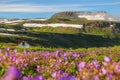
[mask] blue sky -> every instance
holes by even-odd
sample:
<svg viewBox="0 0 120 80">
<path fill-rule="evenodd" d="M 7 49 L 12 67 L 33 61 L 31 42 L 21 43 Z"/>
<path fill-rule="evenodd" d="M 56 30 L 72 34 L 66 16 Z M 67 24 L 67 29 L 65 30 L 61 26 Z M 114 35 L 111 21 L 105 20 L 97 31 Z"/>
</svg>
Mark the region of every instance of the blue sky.
<svg viewBox="0 0 120 80">
<path fill-rule="evenodd" d="M 120 0 L 0 0 L 0 18 L 48 18 L 55 13 L 63 11 L 94 11 L 92 12 L 97 11 L 106 11 L 111 14 L 116 15 L 120 15 Z"/>
</svg>

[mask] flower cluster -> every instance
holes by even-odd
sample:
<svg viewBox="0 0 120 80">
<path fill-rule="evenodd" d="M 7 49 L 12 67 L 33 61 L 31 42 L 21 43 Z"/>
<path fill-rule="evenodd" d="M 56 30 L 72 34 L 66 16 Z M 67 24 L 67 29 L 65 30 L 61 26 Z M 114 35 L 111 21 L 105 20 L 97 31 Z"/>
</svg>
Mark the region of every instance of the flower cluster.
<svg viewBox="0 0 120 80">
<path fill-rule="evenodd" d="M 85 59 L 89 58 L 90 57 L 96 57 L 96 52 L 99 56 L 103 53 L 99 54 L 97 51 L 95 51 L 87 57 L 88 53 L 91 53 L 89 52 L 65 52 L 61 51 L 49 52 L 29 52 L 24 50 L 23 52 L 17 52 L 17 49 L 11 50 L 8 48 L 6 48 L 4 53 L 0 48 L 0 75 L 2 80 L 119 80 L 120 78 L 120 62 L 118 61 L 115 62 L 112 57 L 108 56 L 106 56 L 102 57 L 102 62 L 96 59 L 96 61 L 94 58 L 86 61 Z M 100 59 L 101 61 L 101 58 Z"/>
</svg>

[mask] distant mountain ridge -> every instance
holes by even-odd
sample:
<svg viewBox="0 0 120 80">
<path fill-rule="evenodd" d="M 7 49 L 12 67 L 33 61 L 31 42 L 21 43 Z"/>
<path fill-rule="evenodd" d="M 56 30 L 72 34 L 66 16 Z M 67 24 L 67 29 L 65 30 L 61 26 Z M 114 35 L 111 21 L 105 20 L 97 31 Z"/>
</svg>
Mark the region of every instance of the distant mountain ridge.
<svg viewBox="0 0 120 80">
<path fill-rule="evenodd" d="M 120 22 L 120 17 L 114 15 L 108 14 L 108 13 L 104 11 L 92 12 L 80 11 L 76 12 L 72 11 L 74 12 L 70 11 L 65 11 L 67 12 L 60 12 L 55 14 L 50 18 L 59 18 L 72 19 L 79 19 L 92 20 L 97 20 L 110 21 Z"/>
</svg>

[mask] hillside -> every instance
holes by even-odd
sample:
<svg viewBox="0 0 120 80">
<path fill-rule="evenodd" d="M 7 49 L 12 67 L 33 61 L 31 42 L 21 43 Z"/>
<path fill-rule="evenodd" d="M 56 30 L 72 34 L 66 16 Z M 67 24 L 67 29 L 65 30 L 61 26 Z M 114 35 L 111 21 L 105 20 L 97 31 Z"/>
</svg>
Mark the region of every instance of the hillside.
<svg viewBox="0 0 120 80">
<path fill-rule="evenodd" d="M 48 27 L 45 27 L 41 28 L 27 28 L 27 31 L 22 32 L 20 31 L 12 32 L 4 31 L 4 33 L 16 34 L 20 36 L 11 37 L 13 36 L 0 36 L 0 42 L 3 43 L 13 43 L 13 45 L 17 45 L 17 41 L 19 37 L 21 41 L 26 41 L 32 46 L 39 46 L 48 48 L 52 47 L 50 48 L 78 48 L 82 47 L 80 48 L 98 47 L 105 47 L 119 45 L 120 43 L 120 39 L 119 35 L 114 34 L 112 31 L 112 29 L 108 28 L 96 28 L 88 30 L 89 29 L 85 29 L 85 31 L 80 29 L 74 28 L 65 28 L 61 27 L 55 28 Z"/>
<path fill-rule="evenodd" d="M 60 12 L 55 14 L 50 18 L 64 19 L 78 20 L 96 20 L 109 21 L 113 21 L 120 22 L 120 18 L 110 14 L 104 11 L 93 12 L 89 12 L 81 11 L 76 12 L 70 11 L 66 11 L 68 12 Z"/>
<path fill-rule="evenodd" d="M 81 48 L 98 47 L 107 47 L 111 46 L 120 45 L 120 23 L 118 22 L 111 21 L 93 20 L 79 19 L 63 18 L 54 18 L 54 17 L 56 14 L 51 18 L 43 21 L 39 20 L 40 21 L 29 20 L 24 20 L 23 22 L 19 22 L 19 23 L 13 25 L 9 24 L 0 24 L 0 28 L 10 29 L 14 29 L 14 31 L 0 30 L 0 33 L 5 35 L 1 35 L 0 38 L 0 42 L 3 43 L 7 43 L 9 47 L 9 43 L 12 46 L 17 46 L 18 39 L 20 39 L 20 41 L 27 41 L 30 45 L 34 47 L 35 46 L 49 48 Z M 77 28 L 68 26 L 66 27 L 59 26 L 57 27 L 43 26 L 45 27 L 37 27 L 33 26 L 30 27 L 22 26 L 27 23 L 31 23 L 41 25 L 41 24 L 45 24 L 49 25 L 51 24 L 53 25 L 55 23 L 60 24 L 70 24 L 79 25 L 83 25 L 83 28 Z M 71 15 L 73 15 L 72 12 Z M 18 36 L 13 36 L 16 35 Z M 106 14 L 105 12 L 104 14 Z M 12 36 L 9 36 L 10 35 Z"/>
</svg>

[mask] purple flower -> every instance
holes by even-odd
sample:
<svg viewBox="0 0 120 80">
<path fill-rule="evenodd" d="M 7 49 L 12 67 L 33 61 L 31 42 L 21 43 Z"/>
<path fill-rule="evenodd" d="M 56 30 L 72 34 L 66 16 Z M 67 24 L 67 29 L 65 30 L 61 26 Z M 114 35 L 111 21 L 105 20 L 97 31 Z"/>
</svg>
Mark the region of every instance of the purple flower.
<svg viewBox="0 0 120 80">
<path fill-rule="evenodd" d="M 97 68 L 101 65 L 97 63 L 93 65 L 96 67 Z"/>
<path fill-rule="evenodd" d="M 66 80 L 60 77 L 58 77 L 54 80 Z"/>
<path fill-rule="evenodd" d="M 19 70 L 18 71 L 16 67 L 12 66 L 11 66 L 7 69 L 6 76 L 10 76 L 13 80 L 16 79 L 17 79 L 21 77 L 21 72 Z"/>
<path fill-rule="evenodd" d="M 55 80 L 75 80 L 77 79 L 73 76 L 68 76 L 68 74 L 64 72 L 61 77 L 60 77 L 55 78 L 54 76 Z"/>
<path fill-rule="evenodd" d="M 51 67 L 55 66 L 55 63 L 53 63 L 52 62 Z"/>
<path fill-rule="evenodd" d="M 9 54 L 8 50 L 7 52 L 6 50 L 5 55 L 8 56 Z"/>
<path fill-rule="evenodd" d="M 86 68 L 89 69 L 90 67 L 89 63 L 88 65 L 87 63 Z"/>
<path fill-rule="evenodd" d="M 81 70 L 81 69 L 85 67 L 85 62 L 81 62 L 80 64 L 79 62 L 78 69 L 80 72 Z"/>
<path fill-rule="evenodd" d="M 65 57 L 64 56 L 64 60 L 67 60 L 69 58 Z"/>
<path fill-rule="evenodd" d="M 98 76 L 97 75 L 93 77 L 93 80 L 99 80 Z"/>
<path fill-rule="evenodd" d="M 33 60 L 36 61 L 39 59 L 36 57 L 35 56 Z"/>
<path fill-rule="evenodd" d="M 99 62 L 95 60 L 92 60 L 92 62 L 96 68 L 100 66 L 101 65 L 97 63 Z"/>
<path fill-rule="evenodd" d="M 115 68 L 115 72 L 118 73 L 120 72 L 120 66 L 118 64 Z"/>
<path fill-rule="evenodd" d="M 61 74 L 64 72 L 61 70 L 59 70 L 58 73 Z"/>
<path fill-rule="evenodd" d="M 55 78 L 57 74 L 57 72 L 55 72 L 50 75 L 54 78 Z"/>
<path fill-rule="evenodd" d="M 107 70 L 103 68 L 102 67 L 101 71 L 104 75 L 107 74 Z"/>
<path fill-rule="evenodd" d="M 17 64 L 20 64 L 20 60 L 18 58 L 16 61 Z"/>
<path fill-rule="evenodd" d="M 107 62 L 102 62 L 102 63 L 105 67 L 107 64 Z"/>
<path fill-rule="evenodd" d="M 25 63 L 24 66 L 27 67 L 28 65 L 28 63 Z"/>
<path fill-rule="evenodd" d="M 108 74 L 107 76 L 107 80 L 111 80 L 113 76 L 111 75 L 113 74 Z"/>
<path fill-rule="evenodd" d="M 111 61 L 111 57 L 107 56 L 105 58 L 104 56 L 104 61 L 108 62 Z"/>
<path fill-rule="evenodd" d="M 47 57 L 51 54 L 49 52 L 45 52 L 44 55 L 46 57 Z"/>
<path fill-rule="evenodd" d="M 38 72 L 42 70 L 42 69 L 38 64 L 37 66 L 37 70 Z"/>
<path fill-rule="evenodd" d="M 14 49 L 13 52 L 16 53 L 17 51 L 17 49 Z"/>
<path fill-rule="evenodd" d="M 24 50 L 23 49 L 23 53 L 28 54 L 28 51 Z"/>
<path fill-rule="evenodd" d="M 92 60 L 92 64 L 93 63 L 95 64 L 99 62 L 96 60 Z"/>
<path fill-rule="evenodd" d="M 44 79 L 44 76 L 39 76 L 39 79 L 42 80 Z"/>
<path fill-rule="evenodd" d="M 118 70 L 120 70 L 120 66 L 118 64 L 117 69 Z"/>
<path fill-rule="evenodd" d="M 11 49 L 8 47 L 4 49 L 7 51 L 9 51 Z"/>
<path fill-rule="evenodd" d="M 21 80 L 31 80 L 27 77 L 23 77 L 23 79 Z"/>
<path fill-rule="evenodd" d="M 69 76 L 65 79 L 68 80 L 78 80 L 73 76 Z"/>
<path fill-rule="evenodd" d="M 78 80 L 73 76 L 68 76 L 66 77 L 60 77 L 62 78 L 59 77 L 54 80 Z"/>
<path fill-rule="evenodd" d="M 67 57 L 67 53 L 66 52 L 62 55 L 65 57 Z"/>
<path fill-rule="evenodd" d="M 64 72 L 62 75 L 64 76 L 62 77 L 67 77 L 68 75 L 68 74 Z"/>
<path fill-rule="evenodd" d="M 10 59 L 11 61 L 15 61 L 16 58 L 14 56 L 10 56 Z"/>
<path fill-rule="evenodd" d="M 71 55 L 75 58 L 78 56 L 76 55 L 78 54 L 74 53 Z"/>
<path fill-rule="evenodd" d="M 56 58 L 58 56 L 60 56 L 60 51 L 56 51 L 55 54 Z"/>
<path fill-rule="evenodd" d="M 34 78 L 32 79 L 35 80 L 43 80 L 44 78 L 44 76 L 38 76 L 38 75 Z"/>
</svg>

